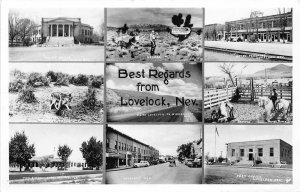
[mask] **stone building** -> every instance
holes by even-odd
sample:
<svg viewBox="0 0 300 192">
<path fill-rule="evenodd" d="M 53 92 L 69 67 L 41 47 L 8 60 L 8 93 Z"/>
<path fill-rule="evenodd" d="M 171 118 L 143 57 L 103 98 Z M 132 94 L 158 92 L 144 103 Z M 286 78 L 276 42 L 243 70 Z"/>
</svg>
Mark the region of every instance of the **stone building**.
<svg viewBox="0 0 300 192">
<path fill-rule="evenodd" d="M 236 162 L 242 164 L 252 164 L 254 160 L 258 161 L 265 164 L 272 164 L 281 163 L 285 162 L 292 165 L 292 146 L 284 141 L 280 139 L 273 139 L 271 140 L 261 140 L 253 141 L 237 142 L 227 143 L 227 157 L 230 162 Z"/>
<path fill-rule="evenodd" d="M 42 18 L 41 27 L 41 34 L 43 42 L 47 44 L 47 45 L 60 46 L 71 45 L 75 43 L 91 43 L 92 41 L 93 29 L 90 25 L 82 23 L 80 18 L 75 18 L 59 17 L 57 18 Z"/>
<path fill-rule="evenodd" d="M 147 161 L 151 162 L 151 161 L 159 159 L 159 151 L 153 147 L 146 144 L 116 130 L 110 127 L 107 127 L 106 140 L 106 160 L 107 166 L 106 164 L 107 169 L 113 168 L 121 166 L 133 166 L 133 162 L 134 163 L 142 161 Z"/>
</svg>

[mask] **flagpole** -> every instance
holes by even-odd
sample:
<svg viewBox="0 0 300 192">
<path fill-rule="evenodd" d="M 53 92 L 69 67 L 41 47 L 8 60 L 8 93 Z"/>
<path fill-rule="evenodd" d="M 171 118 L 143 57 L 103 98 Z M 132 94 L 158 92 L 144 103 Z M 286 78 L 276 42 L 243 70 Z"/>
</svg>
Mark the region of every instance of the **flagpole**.
<svg viewBox="0 0 300 192">
<path fill-rule="evenodd" d="M 216 163 L 216 133 L 217 129 L 215 125 L 215 147 L 214 158 L 215 156 L 214 160 Z"/>
</svg>

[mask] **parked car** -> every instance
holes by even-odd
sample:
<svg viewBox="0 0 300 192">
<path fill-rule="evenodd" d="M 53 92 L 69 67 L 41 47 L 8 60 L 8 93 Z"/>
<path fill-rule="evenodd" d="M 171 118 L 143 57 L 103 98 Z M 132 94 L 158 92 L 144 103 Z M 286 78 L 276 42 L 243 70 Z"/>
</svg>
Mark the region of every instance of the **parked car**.
<svg viewBox="0 0 300 192">
<path fill-rule="evenodd" d="M 193 162 L 193 167 L 202 167 L 202 159 L 200 158 L 195 158 Z"/>
<path fill-rule="evenodd" d="M 141 161 L 138 163 L 134 163 L 133 167 L 137 168 L 140 167 L 146 167 L 150 166 L 150 165 L 148 161 Z"/>
<path fill-rule="evenodd" d="M 166 163 L 166 161 L 162 159 L 159 159 L 159 163 Z"/>
<path fill-rule="evenodd" d="M 154 160 L 150 162 L 150 165 L 157 165 L 159 163 L 158 160 Z"/>
<path fill-rule="evenodd" d="M 186 159 L 185 165 L 187 165 L 189 167 L 193 167 L 193 159 Z"/>
</svg>

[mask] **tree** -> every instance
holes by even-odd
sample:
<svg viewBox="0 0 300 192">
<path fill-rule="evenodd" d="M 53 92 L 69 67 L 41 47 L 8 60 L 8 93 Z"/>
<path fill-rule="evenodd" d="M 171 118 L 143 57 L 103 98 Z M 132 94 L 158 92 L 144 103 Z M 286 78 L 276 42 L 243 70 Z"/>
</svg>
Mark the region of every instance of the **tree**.
<svg viewBox="0 0 300 192">
<path fill-rule="evenodd" d="M 30 36 L 34 33 L 35 25 L 33 21 L 29 19 L 25 18 L 21 18 L 23 19 L 20 19 L 19 30 L 19 35 L 21 39 L 21 40 L 23 43 L 24 46 L 25 44 L 26 39 L 30 38 Z"/>
<path fill-rule="evenodd" d="M 190 158 L 191 156 L 191 150 L 192 142 L 188 142 L 190 143 L 180 145 L 177 149 L 178 157 L 182 159 L 185 158 Z"/>
<path fill-rule="evenodd" d="M 70 155 L 71 155 L 72 151 L 72 149 L 67 145 L 62 145 L 64 146 L 59 145 L 57 154 L 63 162 L 64 163 L 64 167 L 66 170 L 66 164 Z"/>
<path fill-rule="evenodd" d="M 23 132 L 18 132 L 12 137 L 11 138 L 9 144 L 9 163 L 15 163 L 19 165 L 20 167 L 20 173 L 21 171 L 22 166 L 25 166 L 34 155 L 35 157 L 35 148 L 34 144 L 32 144 L 30 145 L 27 137 L 25 134 L 24 130 Z"/>
<path fill-rule="evenodd" d="M 231 81 L 234 87 L 235 86 L 236 86 L 233 78 L 234 76 L 234 70 L 235 64 L 233 63 L 222 63 L 224 64 L 220 64 L 219 67 L 221 71 L 227 75 L 228 75 L 228 76 Z"/>
<path fill-rule="evenodd" d="M 9 14 L 8 18 L 9 30 L 9 39 L 11 44 L 13 44 L 14 39 L 19 35 L 19 31 L 20 21 L 21 20 L 18 15 L 19 14 L 10 11 Z"/>
<path fill-rule="evenodd" d="M 99 168 L 102 164 L 102 142 L 98 141 L 97 140 L 95 137 L 91 137 L 88 141 L 84 141 L 81 145 L 80 150 L 82 153 L 83 158 L 85 159 L 88 166 L 89 167 L 95 167 Z"/>
</svg>

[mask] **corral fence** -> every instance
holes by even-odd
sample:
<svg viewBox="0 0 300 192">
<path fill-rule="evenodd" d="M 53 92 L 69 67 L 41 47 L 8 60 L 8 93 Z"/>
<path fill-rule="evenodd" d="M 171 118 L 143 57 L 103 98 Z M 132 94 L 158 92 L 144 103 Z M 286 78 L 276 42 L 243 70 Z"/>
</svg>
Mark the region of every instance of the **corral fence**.
<svg viewBox="0 0 300 192">
<path fill-rule="evenodd" d="M 214 89 L 205 89 L 204 92 L 204 108 L 210 108 L 218 105 L 224 102 L 230 101 L 234 95 L 236 90 L 236 87 L 231 87 L 227 88 L 219 89 L 212 88 Z"/>
<path fill-rule="evenodd" d="M 255 85 L 252 87 L 248 85 L 249 86 L 243 86 L 239 87 L 241 98 L 252 101 L 256 101 L 258 98 L 259 97 L 269 97 L 273 95 L 273 88 L 275 88 L 278 95 L 278 99 L 284 99 L 288 100 L 292 102 L 292 92 L 293 88 L 291 85 L 287 84 L 280 84 L 276 85 L 271 85 L 267 86 L 263 85 Z"/>
</svg>

